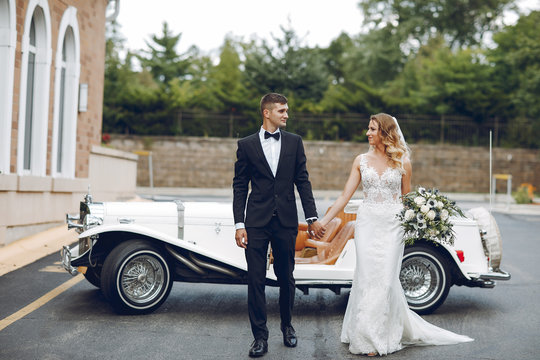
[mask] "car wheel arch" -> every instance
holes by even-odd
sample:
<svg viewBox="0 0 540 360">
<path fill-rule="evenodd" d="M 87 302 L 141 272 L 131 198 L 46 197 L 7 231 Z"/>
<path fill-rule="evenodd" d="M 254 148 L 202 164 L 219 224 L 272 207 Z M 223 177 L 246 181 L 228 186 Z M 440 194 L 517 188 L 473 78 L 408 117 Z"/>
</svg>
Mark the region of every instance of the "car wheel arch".
<svg viewBox="0 0 540 360">
<path fill-rule="evenodd" d="M 469 279 L 464 272 L 463 272 L 458 264 L 459 260 L 456 254 L 452 254 L 451 249 L 447 246 L 441 244 L 437 244 L 431 241 L 423 240 L 417 240 L 414 245 L 405 246 L 405 249 L 408 249 L 418 247 L 427 247 L 441 255 L 445 260 L 448 266 L 448 270 L 452 276 L 452 283 L 451 285 L 455 284 L 456 280 L 464 278 L 465 279 Z"/>
<path fill-rule="evenodd" d="M 142 240 L 151 243 L 155 246 L 159 246 L 160 248 L 164 248 L 165 242 L 154 238 L 153 237 L 135 232 L 121 231 L 109 231 L 97 234 L 99 237 L 97 242 L 93 247 L 93 251 L 96 255 L 96 257 L 92 256 L 92 261 L 97 261 L 102 264 L 113 249 L 123 243 L 127 241 Z"/>
</svg>

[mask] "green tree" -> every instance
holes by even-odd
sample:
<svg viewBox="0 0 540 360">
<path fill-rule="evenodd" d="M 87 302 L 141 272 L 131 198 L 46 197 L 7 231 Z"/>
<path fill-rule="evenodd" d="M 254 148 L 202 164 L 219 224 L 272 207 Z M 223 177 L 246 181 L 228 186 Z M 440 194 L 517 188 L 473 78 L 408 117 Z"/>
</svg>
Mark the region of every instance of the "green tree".
<svg viewBox="0 0 540 360">
<path fill-rule="evenodd" d="M 540 84 L 540 11 L 533 11 L 529 15 L 520 17 L 514 26 L 508 26 L 492 37 L 498 46 L 489 52 L 488 57 L 495 68 L 495 75 L 499 89 L 505 96 L 499 110 L 500 115 L 505 116 L 508 127 L 506 139 L 503 139 L 503 145 L 540 148 L 540 140 L 538 136 L 540 132 Z"/>
<path fill-rule="evenodd" d="M 495 66 L 495 74 L 502 91 L 507 95 L 506 108 L 509 115 L 519 115 L 539 119 L 540 113 L 540 11 L 533 11 L 527 16 L 522 16 L 514 26 L 508 26 L 494 35 L 493 40 L 498 46 L 488 53 L 488 58 Z"/>
<path fill-rule="evenodd" d="M 397 35 L 397 29 L 390 25 L 379 29 L 375 29 L 366 34 L 358 35 L 354 42 L 354 46 L 348 50 L 350 54 L 344 66 L 345 72 L 349 81 L 359 81 L 364 82 L 370 86 L 377 88 L 382 88 L 386 82 L 394 79 L 400 72 L 403 68 L 406 58 L 403 54 L 400 48 L 400 42 L 401 38 Z"/>
<path fill-rule="evenodd" d="M 170 115 L 171 111 L 169 98 L 150 73 L 144 69 L 140 72 L 133 71 L 132 61 L 134 60 L 134 56 L 129 50 L 123 60 L 120 54 L 125 51 L 123 45 L 123 40 L 119 34 L 117 24 L 113 23 L 107 30 L 106 49 L 104 93 L 103 122 L 103 131 L 117 133 L 156 134 L 169 134 L 175 126 Z"/>
<path fill-rule="evenodd" d="M 410 111 L 421 114 L 444 114 L 472 116 L 480 120 L 486 119 L 492 112 L 493 105 L 501 97 L 493 83 L 493 68 L 482 61 L 483 55 L 480 51 L 468 49 L 462 50 L 453 50 L 440 38 L 434 38 L 426 46 L 422 47 L 416 56 L 408 62 L 402 74 L 391 84 L 384 91 L 386 101 L 393 106 L 400 107 L 408 106 Z"/>
<path fill-rule="evenodd" d="M 345 67 L 347 60 L 351 57 L 351 53 L 355 48 L 354 40 L 346 33 L 342 33 L 335 39 L 334 39 L 326 49 L 321 49 L 321 55 L 324 56 L 324 62 L 329 73 L 330 77 L 329 81 L 334 84 L 343 83 L 349 75 Z"/>
<path fill-rule="evenodd" d="M 163 23 L 161 36 L 155 35 L 151 37 L 152 42 L 145 41 L 149 50 L 143 50 L 138 56 L 142 67 L 153 75 L 154 79 L 163 85 L 167 86 L 170 81 L 175 78 L 185 78 L 188 72 L 190 65 L 189 53 L 182 54 L 178 54 L 176 48 L 181 38 L 181 33 L 174 35 L 169 29 L 167 22 Z"/>
<path fill-rule="evenodd" d="M 291 28 L 281 27 L 283 38 L 273 37 L 277 47 L 273 48 L 265 41 L 259 46 L 253 42 L 245 46 L 244 50 L 245 58 L 245 77 L 248 88 L 253 89 L 260 95 L 271 91 L 284 93 L 288 96 L 296 111 L 308 110 L 311 105 L 319 101 L 323 96 L 324 92 L 328 86 L 328 80 L 329 76 L 323 58 L 317 50 L 302 46 L 302 41 Z"/>
<path fill-rule="evenodd" d="M 125 119 L 123 107 L 122 94 L 136 76 L 132 70 L 131 65 L 132 54 L 128 52 L 124 61 L 120 55 L 124 50 L 124 40 L 119 33 L 119 27 L 118 23 L 114 22 L 107 25 L 106 34 L 105 75 L 104 80 L 103 128 L 103 133 L 114 132 L 118 132 L 122 133 L 127 131 L 128 125 Z"/>
<path fill-rule="evenodd" d="M 467 45 L 475 45 L 480 43 L 485 33 L 498 29 L 500 19 L 505 11 L 515 9 L 514 0 L 417 0 L 413 1 L 407 0 L 360 0 L 359 5 L 364 14 L 364 23 L 368 25 L 373 29 L 391 25 L 396 26 L 404 39 L 412 38 L 420 44 L 426 44 L 430 38 L 442 35 L 452 48 Z"/>
<path fill-rule="evenodd" d="M 219 64 L 215 68 L 212 77 L 215 82 L 214 89 L 215 95 L 220 101 L 223 106 L 222 110 L 227 111 L 235 110 L 240 110 L 245 107 L 247 92 L 243 83 L 242 62 L 240 58 L 240 54 L 233 39 L 227 37 L 221 49 Z"/>
</svg>

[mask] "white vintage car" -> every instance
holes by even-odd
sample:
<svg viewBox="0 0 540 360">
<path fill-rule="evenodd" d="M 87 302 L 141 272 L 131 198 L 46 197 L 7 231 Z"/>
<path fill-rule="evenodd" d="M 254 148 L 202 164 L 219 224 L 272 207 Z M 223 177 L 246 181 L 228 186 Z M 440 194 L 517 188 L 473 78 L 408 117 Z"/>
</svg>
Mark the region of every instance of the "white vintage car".
<svg viewBox="0 0 540 360">
<path fill-rule="evenodd" d="M 202 202 L 93 202 L 89 193 L 80 204 L 80 214 L 75 216 L 67 215 L 68 228 L 75 228 L 79 233 L 78 245 L 63 248 L 61 254 L 64 267 L 72 276 L 82 272 L 88 281 L 101 289 L 116 311 L 122 313 L 147 313 L 156 309 L 167 299 L 174 281 L 231 284 L 247 284 L 247 267 L 243 250 L 235 245 L 232 203 Z M 491 214 L 481 207 L 467 211 L 467 218 L 453 218 L 456 239 L 453 247 L 420 240 L 405 249 L 400 278 L 410 308 L 420 314 L 431 313 L 444 302 L 452 285 L 491 288 L 495 286 L 495 280 L 509 280 L 511 275 L 500 269 L 502 245 L 498 228 Z M 296 264 L 294 274 L 297 288 L 308 294 L 310 288 L 327 288 L 339 295 L 341 289 L 351 287 L 355 265 L 354 236 L 355 203 L 351 202 L 346 209 L 331 222 L 323 239 L 316 241 L 308 238 L 306 224 L 300 224 L 296 247 Z M 271 265 L 272 257 L 269 249 L 267 284 L 277 286 L 276 276 Z"/>
</svg>

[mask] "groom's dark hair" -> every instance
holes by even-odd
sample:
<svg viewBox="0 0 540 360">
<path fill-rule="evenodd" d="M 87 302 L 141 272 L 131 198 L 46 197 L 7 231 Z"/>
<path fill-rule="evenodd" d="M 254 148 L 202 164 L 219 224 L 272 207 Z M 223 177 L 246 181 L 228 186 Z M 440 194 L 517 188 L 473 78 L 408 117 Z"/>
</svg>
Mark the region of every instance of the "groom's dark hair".
<svg viewBox="0 0 540 360">
<path fill-rule="evenodd" d="M 265 108 L 266 109 L 271 109 L 273 104 L 277 103 L 282 104 L 287 104 L 288 102 L 287 98 L 283 95 L 276 93 L 268 93 L 262 97 L 260 102 L 260 106 L 261 116 Z"/>
</svg>

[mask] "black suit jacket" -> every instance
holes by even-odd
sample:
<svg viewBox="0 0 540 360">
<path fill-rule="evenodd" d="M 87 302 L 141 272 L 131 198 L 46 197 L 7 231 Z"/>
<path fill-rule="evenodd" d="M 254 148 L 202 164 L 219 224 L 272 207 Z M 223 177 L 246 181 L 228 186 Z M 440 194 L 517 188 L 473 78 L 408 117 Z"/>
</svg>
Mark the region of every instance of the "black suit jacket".
<svg viewBox="0 0 540 360">
<path fill-rule="evenodd" d="M 233 181 L 233 210 L 235 223 L 244 222 L 246 227 L 264 227 L 270 222 L 274 210 L 276 210 L 281 224 L 286 227 L 298 227 L 298 218 L 294 190 L 295 184 L 300 196 L 304 213 L 306 218 L 317 217 L 316 208 L 311 185 L 306 167 L 306 158 L 301 137 L 281 130 L 281 148 L 279 161 L 275 178 L 264 155 L 258 132 L 238 141 L 237 158 L 235 165 L 235 175 Z M 248 189 L 251 182 L 251 191 L 248 198 Z"/>
</svg>

